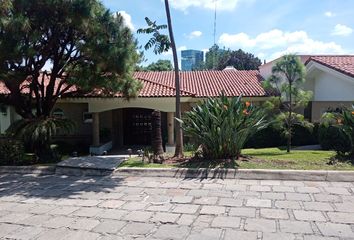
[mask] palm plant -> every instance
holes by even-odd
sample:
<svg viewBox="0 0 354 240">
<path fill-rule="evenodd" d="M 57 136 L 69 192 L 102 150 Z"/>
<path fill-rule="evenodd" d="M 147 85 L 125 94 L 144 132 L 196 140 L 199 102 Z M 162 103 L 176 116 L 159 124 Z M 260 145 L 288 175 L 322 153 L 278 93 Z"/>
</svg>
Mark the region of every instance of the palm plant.
<svg viewBox="0 0 354 240">
<path fill-rule="evenodd" d="M 22 119 L 17 121 L 12 124 L 7 131 L 7 133 L 10 137 L 18 139 L 22 139 L 37 155 L 40 159 L 51 150 L 50 146 L 53 137 L 59 134 L 68 134 L 72 132 L 75 128 L 76 124 L 72 120 L 61 118 L 48 117 L 44 118 Z"/>
<path fill-rule="evenodd" d="M 160 33 L 160 30 L 166 29 L 166 25 L 158 25 L 146 17 L 145 19 L 148 25 L 148 28 L 139 29 L 138 33 L 152 34 L 152 37 L 145 46 L 146 50 L 154 47 L 155 54 L 160 54 L 167 51 L 171 48 L 172 49 L 174 66 L 175 81 L 176 99 L 176 107 L 175 114 L 176 118 L 181 119 L 180 89 L 180 84 L 179 67 L 177 51 L 173 31 L 172 22 L 169 4 L 169 0 L 164 0 L 167 22 L 167 26 L 169 34 L 168 36 Z M 176 133 L 176 140 L 175 157 L 183 157 L 183 136 L 182 129 L 180 124 L 177 120 L 175 123 Z"/>
<path fill-rule="evenodd" d="M 202 146 L 203 156 L 208 159 L 238 159 L 247 140 L 258 131 L 266 127 L 268 124 L 265 118 L 265 114 L 263 110 L 254 106 L 249 102 L 244 103 L 240 97 L 229 98 L 223 95 L 218 98 L 209 98 L 199 105 L 195 107 L 189 112 L 186 113 L 183 120 L 179 120 L 182 124 L 183 129 L 187 136 L 192 137 L 196 142 Z"/>
</svg>

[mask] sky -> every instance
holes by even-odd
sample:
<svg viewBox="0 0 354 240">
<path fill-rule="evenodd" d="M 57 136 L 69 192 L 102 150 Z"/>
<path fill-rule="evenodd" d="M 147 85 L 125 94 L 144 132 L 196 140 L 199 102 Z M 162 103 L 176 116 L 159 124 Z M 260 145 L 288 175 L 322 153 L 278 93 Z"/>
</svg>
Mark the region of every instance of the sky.
<svg viewBox="0 0 354 240">
<path fill-rule="evenodd" d="M 234 50 L 241 49 L 251 53 L 263 60 L 270 61 L 286 53 L 307 54 L 354 54 L 354 0 L 226 0 L 217 0 L 217 14 L 216 43 L 220 46 Z M 215 0 L 170 0 L 171 11 L 176 44 L 178 51 L 185 49 L 195 49 L 205 51 L 214 44 L 214 22 Z M 163 0 L 102 0 L 103 4 L 113 12 L 120 12 L 124 18 L 126 25 L 130 27 L 138 41 L 139 46 L 143 46 L 149 39 L 146 35 L 137 34 L 136 30 L 147 26 L 144 18 L 148 17 L 160 24 L 166 24 L 166 18 Z M 171 51 L 157 56 L 150 50 L 144 52 L 146 60 L 143 65 L 162 59 L 172 59 Z"/>
</svg>

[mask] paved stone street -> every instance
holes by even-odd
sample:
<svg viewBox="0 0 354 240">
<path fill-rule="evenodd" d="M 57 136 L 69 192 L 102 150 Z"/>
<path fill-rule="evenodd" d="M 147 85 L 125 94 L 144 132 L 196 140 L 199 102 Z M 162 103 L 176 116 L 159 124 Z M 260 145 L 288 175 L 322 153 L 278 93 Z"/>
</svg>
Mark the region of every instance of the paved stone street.
<svg viewBox="0 0 354 240">
<path fill-rule="evenodd" d="M 285 240 L 289 239 L 304 240 L 320 240 L 354 239 L 354 183 L 329 182 L 265 181 L 218 179 L 201 180 L 192 179 L 152 178 L 128 177 L 130 178 L 106 177 L 80 178 L 76 177 L 17 175 L 0 175 L 0 239 L 85 239 L 186 239 L 205 240 L 209 239 L 240 240 L 254 239 L 265 240 Z"/>
</svg>

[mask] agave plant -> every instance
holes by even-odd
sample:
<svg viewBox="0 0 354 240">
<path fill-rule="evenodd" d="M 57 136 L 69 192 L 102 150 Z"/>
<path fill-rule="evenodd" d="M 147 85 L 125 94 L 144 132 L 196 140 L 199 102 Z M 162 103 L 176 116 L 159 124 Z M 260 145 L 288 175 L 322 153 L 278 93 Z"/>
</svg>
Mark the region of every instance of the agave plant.
<svg viewBox="0 0 354 240">
<path fill-rule="evenodd" d="M 241 97 L 228 98 L 223 94 L 218 98 L 209 98 L 185 114 L 182 120 L 178 120 L 181 122 L 186 135 L 189 136 L 202 146 L 203 153 L 203 157 L 210 159 L 238 159 L 247 140 L 254 134 L 268 125 L 263 110 L 253 105 L 249 102 L 243 102 Z"/>
<path fill-rule="evenodd" d="M 7 133 L 10 137 L 18 139 L 22 139 L 40 158 L 43 153 L 48 153 L 50 150 L 50 146 L 53 137 L 59 134 L 66 134 L 70 133 L 74 130 L 76 125 L 73 121 L 68 119 L 50 117 L 48 118 L 22 119 L 14 122 L 7 131 Z"/>
</svg>

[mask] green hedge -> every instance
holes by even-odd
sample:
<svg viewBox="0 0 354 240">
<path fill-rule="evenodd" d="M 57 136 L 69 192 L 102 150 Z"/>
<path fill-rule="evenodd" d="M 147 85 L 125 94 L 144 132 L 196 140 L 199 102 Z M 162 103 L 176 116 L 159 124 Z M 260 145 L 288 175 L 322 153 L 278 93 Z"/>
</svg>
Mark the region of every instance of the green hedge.
<svg viewBox="0 0 354 240">
<path fill-rule="evenodd" d="M 1 139 L 0 142 L 0 165 L 20 165 L 24 164 L 25 160 L 25 151 L 24 146 L 22 141 L 10 139 Z"/>
<path fill-rule="evenodd" d="M 345 134 L 343 130 L 336 126 L 331 125 L 329 126 L 321 125 L 319 128 L 319 141 L 321 145 L 322 149 L 329 150 L 334 150 L 338 152 L 350 152 L 351 148 L 351 141 L 349 137 Z"/>
</svg>

